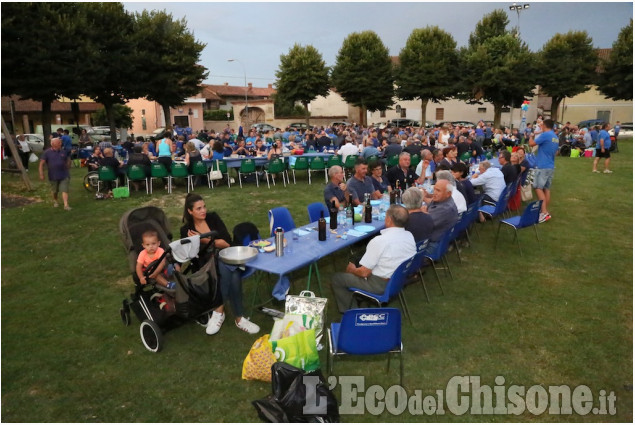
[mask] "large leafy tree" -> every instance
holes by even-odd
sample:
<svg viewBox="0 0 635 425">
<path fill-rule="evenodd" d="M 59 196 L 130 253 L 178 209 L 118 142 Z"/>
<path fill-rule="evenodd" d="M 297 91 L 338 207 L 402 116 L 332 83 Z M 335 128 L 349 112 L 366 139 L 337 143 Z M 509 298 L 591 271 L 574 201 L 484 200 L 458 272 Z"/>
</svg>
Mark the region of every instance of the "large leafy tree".
<svg viewBox="0 0 635 425">
<path fill-rule="evenodd" d="M 329 69 L 326 65 L 320 53 L 311 45 L 303 47 L 297 44 L 290 49 L 288 54 L 280 56 L 280 65 L 276 75 L 276 79 L 277 96 L 288 101 L 299 102 L 304 106 L 307 126 L 309 122 L 310 115 L 308 111 L 308 104 L 313 100 L 319 96 L 327 96 L 329 89 Z"/>
<path fill-rule="evenodd" d="M 508 23 L 505 13 L 501 10 L 497 10 L 486 16 L 478 23 L 474 32 L 470 37 L 469 48 L 461 49 L 461 71 L 463 78 L 464 91 L 463 96 L 469 101 L 488 101 L 494 105 L 494 126 L 500 126 L 502 108 L 506 106 L 520 106 L 525 96 L 531 96 L 535 85 L 534 77 L 535 67 L 535 58 L 526 45 L 512 33 L 505 29 Z"/>
<path fill-rule="evenodd" d="M 633 20 L 631 19 L 630 24 L 622 29 L 619 34 L 617 39 L 613 44 L 609 59 L 602 63 L 602 71 L 599 76 L 598 81 L 599 90 L 608 98 L 615 100 L 633 100 Z"/>
<path fill-rule="evenodd" d="M 422 122 L 426 122 L 426 109 L 429 101 L 437 102 L 442 100 L 446 100 L 457 92 L 458 64 L 458 53 L 456 49 L 456 43 L 451 35 L 435 26 L 413 30 L 399 56 L 399 63 L 395 68 L 396 95 L 401 99 L 408 100 L 421 99 Z"/>
<path fill-rule="evenodd" d="M 167 126 L 171 124 L 170 108 L 182 105 L 185 99 L 200 92 L 200 85 L 208 74 L 207 69 L 198 64 L 201 53 L 205 45 L 195 40 L 194 35 L 188 30 L 185 19 L 174 20 L 172 16 L 164 11 L 144 11 L 135 15 L 135 34 L 137 59 L 144 65 L 138 72 L 140 79 L 139 88 L 148 99 L 158 102 L 162 106 Z"/>
<path fill-rule="evenodd" d="M 133 36 L 134 27 L 133 17 L 125 11 L 121 3 L 113 3 L 95 2 L 93 3 L 82 3 L 87 22 L 86 32 L 91 48 L 83 59 L 85 94 L 104 106 L 110 127 L 111 140 L 116 140 L 116 122 L 115 105 L 122 105 L 130 98 L 139 97 L 140 80 L 138 71 L 142 65 L 136 56 L 135 43 Z"/>
<path fill-rule="evenodd" d="M 344 41 L 337 55 L 336 62 L 331 75 L 331 81 L 338 92 L 348 103 L 361 108 L 360 123 L 366 124 L 366 111 L 372 111 L 383 110 L 393 104 L 392 98 L 394 94 L 391 61 L 388 50 L 374 31 L 365 31 L 360 33 L 352 33 Z"/>
<path fill-rule="evenodd" d="M 42 119 L 45 144 L 47 148 L 51 131 L 50 124 L 52 120 L 51 103 L 62 96 L 70 98 L 78 98 L 83 91 L 83 66 L 84 56 L 88 50 L 86 39 L 82 31 L 87 25 L 80 12 L 83 6 L 79 3 L 10 3 L 4 2 L 2 7 L 1 43 L 2 53 L 2 95 L 18 95 L 24 99 L 33 99 L 42 103 Z"/>
<path fill-rule="evenodd" d="M 564 98 L 571 97 L 588 90 L 590 86 L 595 80 L 598 57 L 592 45 L 592 40 L 585 31 L 571 31 L 566 34 L 556 34 L 544 45 L 542 51 L 538 53 L 536 80 L 544 93 L 552 97 L 551 116 L 555 120 L 560 103 Z"/>
</svg>

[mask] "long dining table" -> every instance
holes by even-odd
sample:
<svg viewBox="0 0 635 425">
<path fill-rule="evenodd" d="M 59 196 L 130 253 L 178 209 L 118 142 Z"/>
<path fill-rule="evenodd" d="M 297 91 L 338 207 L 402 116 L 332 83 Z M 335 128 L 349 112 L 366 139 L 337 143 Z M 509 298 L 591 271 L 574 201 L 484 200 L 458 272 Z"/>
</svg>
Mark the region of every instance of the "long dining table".
<svg viewBox="0 0 635 425">
<path fill-rule="evenodd" d="M 311 279 L 314 273 L 321 291 L 321 285 L 319 271 L 317 263 L 320 259 L 358 242 L 372 237 L 385 228 L 385 220 L 375 217 L 371 223 L 360 222 L 346 228 L 340 225 L 336 230 L 331 231 L 327 223 L 327 239 L 323 241 L 318 241 L 318 222 L 313 222 L 284 233 L 287 244 L 284 249 L 284 256 L 277 257 L 274 250 L 266 253 L 261 249 L 257 257 L 248 263 L 248 267 L 264 272 L 277 275 L 278 279 L 271 294 L 276 300 L 284 300 L 290 287 L 290 282 L 288 275 L 292 272 L 309 265 L 307 288 L 310 291 Z M 274 237 L 266 239 L 274 244 Z"/>
</svg>

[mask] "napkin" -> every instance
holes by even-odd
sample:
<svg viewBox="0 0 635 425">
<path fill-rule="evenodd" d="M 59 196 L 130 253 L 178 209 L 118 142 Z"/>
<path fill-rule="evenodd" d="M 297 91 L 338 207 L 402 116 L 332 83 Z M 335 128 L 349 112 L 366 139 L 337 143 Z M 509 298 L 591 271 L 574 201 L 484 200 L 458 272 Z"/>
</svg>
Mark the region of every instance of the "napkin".
<svg viewBox="0 0 635 425">
<path fill-rule="evenodd" d="M 298 229 L 297 232 L 298 236 L 304 236 L 310 233 L 311 232 L 302 229 Z"/>
</svg>

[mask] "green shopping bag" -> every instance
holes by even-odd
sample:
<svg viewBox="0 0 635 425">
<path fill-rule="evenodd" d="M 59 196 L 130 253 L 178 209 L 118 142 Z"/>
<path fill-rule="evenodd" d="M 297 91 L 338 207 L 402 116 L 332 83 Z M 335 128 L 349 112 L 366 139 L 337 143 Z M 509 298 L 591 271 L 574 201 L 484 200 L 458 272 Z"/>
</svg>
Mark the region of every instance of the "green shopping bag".
<svg viewBox="0 0 635 425">
<path fill-rule="evenodd" d="M 273 352 L 277 360 L 284 362 L 296 367 L 301 368 L 306 371 L 313 371 L 320 368 L 320 364 L 319 357 L 316 345 L 315 334 L 315 329 L 310 329 L 289 337 L 280 339 L 275 341 L 271 341 Z"/>
<path fill-rule="evenodd" d="M 112 191 L 114 199 L 115 198 L 126 198 L 130 196 L 129 188 L 126 186 L 122 186 L 124 187 L 120 187 L 114 188 Z"/>
</svg>

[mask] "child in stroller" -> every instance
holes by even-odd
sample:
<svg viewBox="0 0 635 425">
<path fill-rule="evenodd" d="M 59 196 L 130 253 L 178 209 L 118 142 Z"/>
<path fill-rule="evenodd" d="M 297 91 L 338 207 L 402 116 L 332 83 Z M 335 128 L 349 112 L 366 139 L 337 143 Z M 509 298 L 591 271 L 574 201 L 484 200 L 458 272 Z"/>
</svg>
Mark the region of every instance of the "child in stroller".
<svg viewBox="0 0 635 425">
<path fill-rule="evenodd" d="M 222 304 L 222 298 L 218 286 L 215 257 L 211 256 L 199 270 L 190 274 L 185 270 L 180 270 L 177 263 L 185 263 L 199 253 L 200 237 L 214 238 L 215 232 L 170 242 L 171 235 L 167 218 L 161 209 L 154 207 L 144 207 L 127 211 L 120 221 L 120 231 L 128 256 L 131 274 L 135 285 L 135 292 L 124 300 L 120 313 L 124 325 L 130 325 L 130 309 L 141 322 L 140 333 L 143 344 L 150 351 L 157 352 L 161 350 L 163 345 L 163 333 L 176 327 L 188 319 L 193 319 L 203 326 L 207 325 L 210 312 Z M 137 263 L 143 235 L 154 234 L 165 248 L 164 253 L 151 263 L 142 275 L 146 281 L 145 285 L 137 272 Z M 174 277 L 175 288 L 171 289 L 156 284 L 152 280 L 148 281 L 148 277 L 153 275 L 162 264 L 175 264 Z"/>
<path fill-rule="evenodd" d="M 160 242 L 158 236 L 158 232 L 154 230 L 147 230 L 142 235 L 142 245 L 144 249 L 140 252 L 137 259 L 136 270 L 137 275 L 141 284 L 145 285 L 149 280 L 154 279 L 160 285 L 169 289 L 175 289 L 177 283 L 173 282 L 168 282 L 167 277 L 168 276 L 165 259 L 159 262 L 158 266 L 153 268 L 154 271 L 146 278 L 145 273 L 152 263 L 164 257 L 164 249 L 160 247 Z"/>
</svg>

